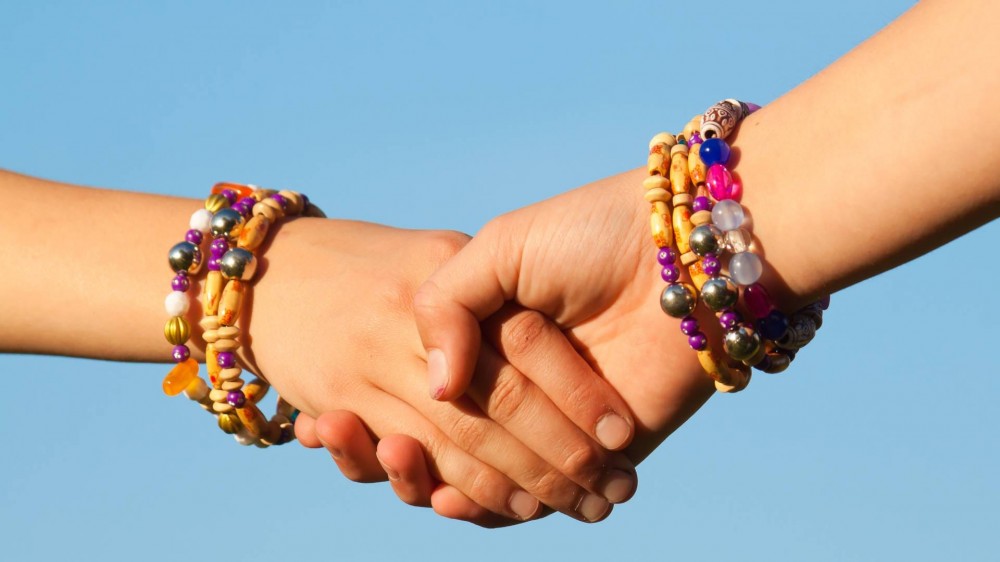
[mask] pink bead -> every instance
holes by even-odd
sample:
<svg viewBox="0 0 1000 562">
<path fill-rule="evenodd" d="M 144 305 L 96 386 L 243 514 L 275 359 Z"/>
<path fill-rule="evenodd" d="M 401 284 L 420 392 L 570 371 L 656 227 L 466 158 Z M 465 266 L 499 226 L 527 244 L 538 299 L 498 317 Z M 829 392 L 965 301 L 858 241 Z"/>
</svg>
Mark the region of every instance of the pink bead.
<svg viewBox="0 0 1000 562">
<path fill-rule="evenodd" d="M 706 174 L 706 181 L 710 194 L 718 201 L 732 198 L 732 190 L 733 184 L 732 175 L 724 165 L 716 164 L 709 167 Z"/>
<path fill-rule="evenodd" d="M 742 183 L 738 175 L 734 174 L 731 192 L 731 199 L 735 201 L 740 202 L 742 198 L 743 190 Z"/>
<path fill-rule="evenodd" d="M 751 314 L 758 319 L 766 317 L 774 307 L 770 297 L 765 288 L 760 283 L 754 283 L 744 289 L 744 303 Z"/>
</svg>

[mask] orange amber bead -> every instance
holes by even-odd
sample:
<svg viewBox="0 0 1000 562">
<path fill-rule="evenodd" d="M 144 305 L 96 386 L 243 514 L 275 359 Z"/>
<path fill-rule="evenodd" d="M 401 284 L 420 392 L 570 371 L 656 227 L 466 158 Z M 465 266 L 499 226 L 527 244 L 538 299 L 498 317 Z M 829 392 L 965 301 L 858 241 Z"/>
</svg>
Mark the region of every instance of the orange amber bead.
<svg viewBox="0 0 1000 562">
<path fill-rule="evenodd" d="M 237 195 L 237 200 L 253 195 L 253 189 L 245 185 L 227 182 L 221 182 L 214 185 L 211 191 L 212 194 L 221 194 L 223 191 L 228 189 L 234 191 Z"/>
<path fill-rule="evenodd" d="M 184 390 L 198 375 L 198 363 L 193 359 L 190 358 L 177 364 L 167 375 L 163 381 L 163 390 L 169 396 L 173 396 L 178 394 Z"/>
</svg>

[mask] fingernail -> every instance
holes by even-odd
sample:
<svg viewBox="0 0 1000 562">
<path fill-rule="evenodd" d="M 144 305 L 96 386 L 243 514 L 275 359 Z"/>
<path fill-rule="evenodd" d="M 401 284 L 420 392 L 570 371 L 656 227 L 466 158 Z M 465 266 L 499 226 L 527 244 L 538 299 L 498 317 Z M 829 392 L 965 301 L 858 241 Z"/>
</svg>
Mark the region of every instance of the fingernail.
<svg viewBox="0 0 1000 562">
<path fill-rule="evenodd" d="M 390 480 L 399 480 L 399 473 L 385 462 L 378 453 L 376 450 L 376 456 L 380 464 Z"/>
<path fill-rule="evenodd" d="M 628 423 L 620 416 L 613 413 L 609 413 L 602 417 L 598 422 L 596 428 L 596 435 L 598 439 L 604 447 L 610 450 L 616 450 L 624 444 L 630 435 L 631 429 Z"/>
<path fill-rule="evenodd" d="M 509 504 L 511 510 L 522 520 L 528 520 L 537 512 L 539 505 L 539 501 L 533 496 L 522 490 L 518 490 L 512 494 Z"/>
<path fill-rule="evenodd" d="M 608 512 L 611 507 L 610 503 L 603 498 L 595 494 L 589 494 L 581 500 L 577 510 L 587 521 L 594 522 L 599 520 Z"/>
<path fill-rule="evenodd" d="M 427 362 L 431 397 L 436 400 L 443 395 L 448 384 L 448 369 L 447 360 L 443 352 L 439 349 L 431 349 L 428 353 Z"/>
<path fill-rule="evenodd" d="M 635 475 L 629 473 L 618 469 L 611 469 L 604 480 L 601 492 L 604 497 L 611 503 L 622 503 L 629 499 L 633 494 L 636 488 L 637 482 Z"/>
</svg>

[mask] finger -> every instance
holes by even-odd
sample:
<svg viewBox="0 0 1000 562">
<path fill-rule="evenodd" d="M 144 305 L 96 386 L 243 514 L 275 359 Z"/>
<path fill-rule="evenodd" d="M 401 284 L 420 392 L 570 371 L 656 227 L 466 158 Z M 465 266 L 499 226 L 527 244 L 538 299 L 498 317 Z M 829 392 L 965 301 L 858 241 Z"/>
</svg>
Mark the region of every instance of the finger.
<svg viewBox="0 0 1000 562">
<path fill-rule="evenodd" d="M 322 446 L 315 432 L 315 419 L 308 415 L 303 413 L 299 413 L 294 422 L 294 432 L 299 443 L 306 448 L 321 448 Z"/>
<path fill-rule="evenodd" d="M 431 495 L 437 483 L 430 474 L 420 443 L 411 437 L 404 435 L 389 435 L 379 441 L 376 452 L 377 458 L 388 477 L 393 490 L 402 501 L 413 506 L 431 507 Z"/>
<path fill-rule="evenodd" d="M 350 412 L 340 410 L 321 414 L 315 421 L 315 431 L 318 439 L 328 451 L 343 475 L 352 481 L 366 483 L 386 481 L 387 477 L 376 456 L 376 446 L 366 427 L 356 415 Z"/>
<path fill-rule="evenodd" d="M 428 381 L 432 398 L 445 401 L 453 400 L 464 392 L 474 372 L 480 344 L 480 321 L 499 309 L 507 299 L 513 296 L 517 278 L 516 269 L 496 260 L 496 237 L 481 233 L 482 237 L 475 238 L 457 254 L 437 270 L 418 290 L 413 301 L 416 322 L 427 356 Z"/>
<path fill-rule="evenodd" d="M 466 521 L 485 528 L 499 528 L 513 525 L 524 522 L 508 518 L 493 513 L 472 501 L 456 488 L 447 484 L 441 484 L 433 492 L 431 499 L 433 509 L 437 514 L 448 518 Z"/>
<path fill-rule="evenodd" d="M 485 323 L 487 337 L 509 362 L 539 387 L 559 410 L 581 429 L 609 450 L 622 450 L 630 443 L 634 434 L 634 423 L 631 411 L 615 389 L 592 369 L 557 326 L 541 313 L 509 305 Z"/>
<path fill-rule="evenodd" d="M 545 499 L 559 494 L 554 490 L 563 485 L 562 478 L 568 478 L 589 492 L 598 494 L 611 503 L 621 503 L 630 498 L 636 489 L 637 481 L 634 465 L 623 453 L 611 453 L 605 450 L 578 427 L 557 408 L 541 389 L 500 356 L 491 346 L 486 345 L 482 348 L 476 376 L 467 394 L 488 416 L 540 457 L 548 466 L 528 490 L 547 503 L 558 509 L 560 505 L 550 503 Z M 522 318 L 533 318 L 535 313 L 522 312 Z M 527 485 L 516 476 L 511 475 L 517 483 Z M 592 512 L 584 515 L 591 520 L 595 516 Z"/>
</svg>

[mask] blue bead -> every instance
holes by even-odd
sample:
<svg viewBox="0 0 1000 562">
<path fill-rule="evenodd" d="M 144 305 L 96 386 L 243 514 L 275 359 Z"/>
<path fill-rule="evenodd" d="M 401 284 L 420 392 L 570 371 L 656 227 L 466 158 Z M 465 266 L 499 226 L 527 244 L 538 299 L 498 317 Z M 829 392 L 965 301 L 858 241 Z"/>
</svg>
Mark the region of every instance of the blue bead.
<svg viewBox="0 0 1000 562">
<path fill-rule="evenodd" d="M 774 341 L 782 337 L 788 329 L 788 319 L 786 315 L 778 310 L 773 310 L 766 316 L 758 321 L 758 329 L 761 335 L 766 339 Z"/>
<path fill-rule="evenodd" d="M 730 147 L 724 140 L 717 138 L 711 138 L 702 143 L 699 154 L 701 159 L 707 168 L 715 164 L 726 164 L 730 156 Z"/>
</svg>

